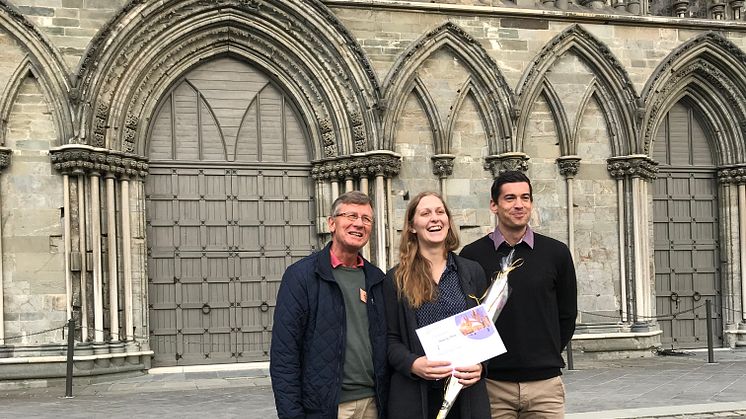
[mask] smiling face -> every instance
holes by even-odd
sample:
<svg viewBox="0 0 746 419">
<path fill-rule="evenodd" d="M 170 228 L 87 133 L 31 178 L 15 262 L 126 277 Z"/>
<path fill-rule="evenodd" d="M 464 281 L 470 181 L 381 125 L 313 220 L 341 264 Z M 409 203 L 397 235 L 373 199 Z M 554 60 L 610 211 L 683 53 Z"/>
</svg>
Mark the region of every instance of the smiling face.
<svg viewBox="0 0 746 419">
<path fill-rule="evenodd" d="M 421 198 L 415 209 L 411 223 L 411 227 L 419 242 L 420 246 L 428 246 L 443 245 L 448 235 L 450 224 L 449 217 L 444 204 L 438 196 L 428 195 Z"/>
<path fill-rule="evenodd" d="M 524 231 L 529 222 L 532 208 L 532 197 L 529 184 L 525 182 L 510 182 L 501 185 L 497 202 L 491 199 L 490 204 L 491 211 L 497 216 L 499 223 L 499 227 L 503 234 L 510 232 L 513 233 L 520 233 Z"/>
<path fill-rule="evenodd" d="M 373 211 L 371 205 L 341 204 L 335 214 L 356 214 L 358 218 L 354 221 L 350 221 L 347 216 L 333 216 L 328 218 L 328 224 L 329 230 L 332 234 L 332 240 L 334 245 L 345 252 L 352 253 L 356 253 L 362 249 L 369 240 L 373 225 L 364 223 L 362 217 L 373 218 Z"/>
</svg>

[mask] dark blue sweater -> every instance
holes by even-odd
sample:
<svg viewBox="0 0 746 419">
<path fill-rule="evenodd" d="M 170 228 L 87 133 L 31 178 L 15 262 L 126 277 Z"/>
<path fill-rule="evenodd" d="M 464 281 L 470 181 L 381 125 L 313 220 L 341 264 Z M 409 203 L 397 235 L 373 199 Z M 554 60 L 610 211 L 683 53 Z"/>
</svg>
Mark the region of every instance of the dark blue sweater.
<svg viewBox="0 0 746 419">
<path fill-rule="evenodd" d="M 577 311 L 577 288 L 575 271 L 571 255 L 566 245 L 549 237 L 534 233 L 534 249 L 523 242 L 516 245 L 514 259 L 523 259 L 523 264 L 509 274 L 508 281 L 511 289 L 508 301 L 495 324 L 508 352 L 489 361 L 487 377 L 493 380 L 519 382 L 547 379 L 560 375 L 564 362 L 561 353 L 574 334 Z M 504 242 L 497 251 L 488 235 L 464 247 L 459 255 L 478 262 L 489 279 L 499 268 L 499 262 L 512 248 Z"/>
</svg>

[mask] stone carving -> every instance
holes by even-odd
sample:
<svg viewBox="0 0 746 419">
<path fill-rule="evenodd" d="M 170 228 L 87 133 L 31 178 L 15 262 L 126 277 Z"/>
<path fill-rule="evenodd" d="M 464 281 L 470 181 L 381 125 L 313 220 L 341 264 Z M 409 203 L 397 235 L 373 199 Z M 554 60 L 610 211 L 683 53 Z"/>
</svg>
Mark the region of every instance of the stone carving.
<svg viewBox="0 0 746 419">
<path fill-rule="evenodd" d="M 109 106 L 105 103 L 100 103 L 97 109 L 94 117 L 93 136 L 92 145 L 95 147 L 105 147 L 105 137 L 107 125 L 107 121 L 109 114 Z"/>
<path fill-rule="evenodd" d="M 738 119 L 741 124 L 746 120 L 746 95 L 732 82 L 733 78 L 728 74 L 723 72 L 722 67 L 707 61 L 695 61 L 687 65 L 681 67 L 668 78 L 663 86 L 659 86 L 656 94 L 648 108 L 648 116 L 645 124 L 643 137 L 644 143 L 643 153 L 649 154 L 652 137 L 657 124 L 662 118 L 661 112 L 666 109 L 670 97 L 677 97 L 681 90 L 686 89 L 693 74 L 710 83 L 709 89 L 714 97 L 723 96 L 732 109 L 738 113 Z"/>
<path fill-rule="evenodd" d="M 567 178 L 572 178 L 578 174 L 580 163 L 581 158 L 577 156 L 561 156 L 556 161 L 558 165 L 560 174 Z"/>
<path fill-rule="evenodd" d="M 4 170 L 6 168 L 10 165 L 11 161 L 12 154 L 12 150 L 8 148 L 4 147 L 0 147 L 0 171 Z"/>
<path fill-rule="evenodd" d="M 67 145 L 50 150 L 50 158 L 54 169 L 64 174 L 102 174 L 119 178 L 142 177 L 147 176 L 149 168 L 147 158 L 145 157 L 113 150 L 97 149 L 84 145 Z"/>
<path fill-rule="evenodd" d="M 363 51 L 347 28 L 318 0 L 166 0 L 158 3 L 136 0 L 127 4 L 94 40 L 83 59 L 77 75 L 84 101 L 96 106 L 99 101 L 110 106 L 109 125 L 126 126 L 118 132 L 121 137 L 107 140 L 112 144 L 121 144 L 122 150 L 130 152 L 136 149 L 140 124 L 130 130 L 125 122 L 132 117 L 142 120 L 152 113 L 156 102 L 168 85 L 192 64 L 221 52 L 226 45 L 235 44 L 237 53 L 272 65 L 272 70 L 290 82 L 289 88 L 305 108 L 314 111 L 308 121 L 328 119 L 334 124 L 332 136 L 311 125 L 311 136 L 327 158 L 338 155 L 337 134 L 352 141 L 354 152 L 370 150 L 368 140 L 378 125 L 377 113 L 369 112 L 379 100 L 379 88 L 376 76 Z M 154 47 L 166 37 L 181 39 L 178 43 L 157 46 L 161 52 L 156 55 L 145 55 L 140 52 Z M 216 11 L 225 24 L 215 25 L 212 12 Z M 279 25 L 287 30 L 272 34 L 267 29 Z M 172 24 L 176 21 L 191 23 L 179 28 Z M 314 57 L 302 55 L 302 51 L 314 51 Z M 114 27 L 125 28 L 118 32 L 112 31 Z M 349 126 L 341 121 L 353 121 Z"/>
<path fill-rule="evenodd" d="M 485 158 L 484 169 L 490 171 L 493 177 L 493 178 L 498 176 L 502 173 L 508 171 L 522 171 L 524 172 L 528 170 L 528 162 L 529 158 L 526 154 L 518 152 L 510 152 L 499 155 L 488 156 Z"/>
<path fill-rule="evenodd" d="M 615 131 L 612 136 L 615 140 L 614 148 L 620 152 L 625 152 L 636 144 L 638 136 L 636 112 L 637 95 L 629 75 L 620 62 L 609 48 L 580 26 L 576 24 L 571 26 L 555 37 L 546 45 L 531 63 L 517 89 L 520 109 L 529 109 L 547 85 L 545 76 L 553 64 L 567 51 L 572 48 L 582 61 L 588 65 L 596 75 L 595 84 L 597 92 L 604 96 L 602 108 L 608 126 Z M 517 123 L 520 136 L 529 122 L 529 114 L 521 114 Z M 561 109 L 559 102 L 554 108 Z"/>
<path fill-rule="evenodd" d="M 746 183 L 746 165 L 742 165 L 738 166 L 718 169 L 718 179 L 721 184 L 742 184 Z"/>
<path fill-rule="evenodd" d="M 385 148 L 392 148 L 397 124 L 408 95 L 412 90 L 418 70 L 427 57 L 445 46 L 449 46 L 453 53 L 470 72 L 469 76 L 471 81 L 469 85 L 479 105 L 484 127 L 490 142 L 490 149 L 494 152 L 507 151 L 500 140 L 513 137 L 513 126 L 510 114 L 515 102 L 512 91 L 496 63 L 479 42 L 461 28 L 452 22 L 446 22 L 416 40 L 399 57 L 386 77 L 384 84 L 384 97 L 388 105 L 383 126 Z"/>
<path fill-rule="evenodd" d="M 455 155 L 447 154 L 439 154 L 431 157 L 433 165 L 433 174 L 441 178 L 445 178 L 451 176 L 453 173 Z"/>
<path fill-rule="evenodd" d="M 337 181 L 342 182 L 348 179 L 359 180 L 360 178 L 381 175 L 388 178 L 396 176 L 401 169 L 401 161 L 399 156 L 391 153 L 378 153 L 375 152 L 362 155 L 340 157 L 332 159 L 314 162 L 311 173 L 312 178 L 318 181 Z"/>
<path fill-rule="evenodd" d="M 651 181 L 657 177 L 658 167 L 658 163 L 644 155 L 634 155 L 632 156 L 622 156 L 609 158 L 607 161 L 607 169 L 612 178 L 619 179 L 629 177 L 639 177 L 646 180 Z"/>
</svg>

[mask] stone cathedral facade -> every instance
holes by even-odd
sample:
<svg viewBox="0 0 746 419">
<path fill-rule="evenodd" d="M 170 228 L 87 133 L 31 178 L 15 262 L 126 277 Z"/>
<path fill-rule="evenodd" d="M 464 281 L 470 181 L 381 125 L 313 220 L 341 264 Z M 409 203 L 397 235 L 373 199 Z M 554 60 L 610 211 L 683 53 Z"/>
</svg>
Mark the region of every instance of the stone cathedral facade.
<svg viewBox="0 0 746 419">
<path fill-rule="evenodd" d="M 376 222 L 365 255 L 384 270 L 394 265 L 403 213 L 410 196 L 427 189 L 442 192 L 452 209 L 464 244 L 495 228 L 488 206 L 490 181 L 503 170 L 523 170 L 534 181 L 533 229 L 568 243 L 576 261 L 580 310 L 573 351 L 601 358 L 650 355 L 656 349 L 706 347 L 706 301 L 712 305 L 715 347 L 746 346 L 746 25 L 743 0 L 408 0 L 0 0 L 0 255 L 0 380 L 63 377 L 67 319 L 75 319 L 75 373 L 81 376 L 137 370 L 158 366 L 267 361 L 275 298 L 284 267 L 324 245 L 329 236 L 325 223 L 333 199 L 345 190 L 360 189 L 374 197 Z"/>
</svg>

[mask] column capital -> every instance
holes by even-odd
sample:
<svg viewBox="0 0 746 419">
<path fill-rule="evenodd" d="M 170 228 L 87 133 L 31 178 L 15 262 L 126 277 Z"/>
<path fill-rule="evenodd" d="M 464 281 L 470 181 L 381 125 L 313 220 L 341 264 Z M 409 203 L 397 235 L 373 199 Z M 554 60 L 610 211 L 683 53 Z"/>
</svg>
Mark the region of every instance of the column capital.
<svg viewBox="0 0 746 419">
<path fill-rule="evenodd" d="M 562 156 L 556 159 L 557 164 L 559 168 L 560 174 L 569 179 L 574 177 L 579 172 L 579 166 L 581 159 L 579 156 L 573 155 L 565 155 L 567 156 Z"/>
<path fill-rule="evenodd" d="M 0 146 L 0 171 L 1 171 L 8 167 L 11 163 L 12 151 L 11 149 L 3 146 Z"/>
<path fill-rule="evenodd" d="M 85 174 L 102 174 L 107 177 L 124 178 L 147 176 L 149 167 L 146 157 L 114 150 L 99 148 L 81 144 L 69 144 L 50 149 L 50 158 L 54 169 L 62 173 Z"/>
<path fill-rule="evenodd" d="M 658 163 L 646 155 L 628 155 L 626 156 L 618 156 L 607 159 L 607 169 L 613 178 L 618 179 L 627 177 L 636 178 L 641 178 L 648 181 L 652 181 L 657 177 L 658 167 Z"/>
<path fill-rule="evenodd" d="M 719 183 L 724 184 L 742 184 L 746 183 L 746 164 L 738 165 L 718 168 L 718 179 Z"/>
<path fill-rule="evenodd" d="M 528 161 L 530 158 L 525 153 L 519 152 L 509 152 L 496 155 L 492 155 L 485 157 L 484 169 L 489 170 L 494 178 L 507 171 L 522 171 L 524 172 L 528 170 Z"/>
<path fill-rule="evenodd" d="M 312 162 L 311 176 L 318 181 L 343 181 L 349 179 L 358 179 L 370 176 L 377 176 L 392 177 L 397 175 L 401 168 L 401 157 L 396 153 L 388 151 L 376 151 L 372 152 L 358 153 L 352 155 L 323 159 Z"/>
<path fill-rule="evenodd" d="M 441 178 L 447 178 L 453 174 L 454 160 L 456 156 L 451 154 L 438 154 L 431 156 L 433 167 L 433 174 Z"/>
</svg>

